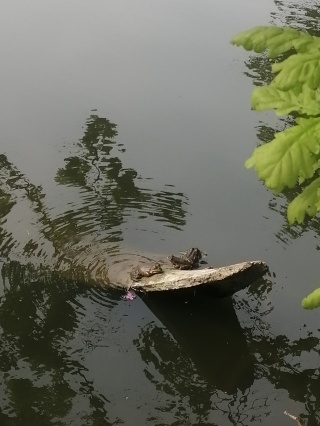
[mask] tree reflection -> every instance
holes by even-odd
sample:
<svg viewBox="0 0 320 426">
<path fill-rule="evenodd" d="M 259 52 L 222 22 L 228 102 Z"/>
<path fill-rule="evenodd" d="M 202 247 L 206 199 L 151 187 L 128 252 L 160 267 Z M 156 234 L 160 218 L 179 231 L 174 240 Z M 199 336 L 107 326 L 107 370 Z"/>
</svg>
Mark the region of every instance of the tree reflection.
<svg viewBox="0 0 320 426">
<path fill-rule="evenodd" d="M 69 223 L 76 219 L 77 223 L 83 220 L 87 223 L 99 218 L 100 226 L 109 232 L 108 238 L 112 241 L 121 241 L 122 232 L 114 232 L 137 212 L 141 218 L 152 217 L 168 226 L 179 229 L 185 224 L 185 207 L 187 203 L 186 197 L 180 193 L 175 193 L 169 190 L 155 191 L 147 187 L 141 187 L 145 182 L 133 168 L 125 168 L 119 157 L 125 152 L 125 148 L 114 140 L 117 134 L 116 125 L 107 120 L 96 115 L 91 115 L 86 124 L 86 129 L 83 137 L 77 145 L 78 152 L 74 156 L 67 158 L 65 167 L 57 171 L 56 181 L 61 185 L 80 187 L 84 198 L 84 206 L 77 210 L 76 218 L 68 217 Z"/>
<path fill-rule="evenodd" d="M 317 3 L 312 0 L 307 0 L 303 2 L 296 1 L 292 2 L 293 1 L 274 0 L 276 7 L 277 5 L 278 10 L 271 13 L 272 20 L 276 24 L 280 23 L 289 26 L 298 30 L 305 30 L 310 34 L 314 36 L 319 36 L 320 32 L 319 27 L 320 11 Z"/>
<path fill-rule="evenodd" d="M 163 328 L 151 323 L 140 332 L 140 336 L 134 343 L 139 351 L 146 365 L 145 373 L 150 381 L 154 384 L 158 393 L 164 393 L 173 398 L 178 395 L 184 402 L 183 408 L 178 404 L 174 407 L 168 397 L 167 402 L 167 406 L 163 407 L 167 411 L 173 411 L 174 415 L 181 422 L 188 424 L 189 416 L 189 409 L 196 417 L 197 423 L 206 424 L 211 408 L 211 394 L 214 390 L 211 387 L 211 393 L 205 382 L 198 374 L 190 359 L 185 354 L 185 348 L 177 345 L 170 334 Z"/>
<path fill-rule="evenodd" d="M 320 396 L 318 384 L 320 376 L 319 367 L 307 368 L 302 364 L 303 360 L 308 364 L 308 359 L 317 358 L 320 348 L 319 338 L 310 335 L 293 341 L 284 335 L 273 335 L 266 319 L 272 307 L 264 305 L 272 286 L 268 280 L 260 280 L 260 285 L 254 287 L 255 291 L 249 293 L 250 301 L 239 297 L 234 303 L 235 310 L 247 315 L 240 328 L 236 320 L 232 320 L 232 311 L 227 300 L 216 301 L 193 298 L 173 301 L 164 297 L 144 298 L 146 303 L 162 322 L 163 328 L 151 322 L 148 327 L 141 329 L 139 338 L 134 342 L 146 364 L 145 374 L 158 390 L 172 396 L 179 395 L 197 416 L 196 421 L 202 424 L 210 424 L 210 414 L 214 408 L 215 420 L 219 413 L 228 417 L 230 424 L 264 423 L 266 418 L 272 415 L 278 403 L 279 393 L 273 390 L 286 391 L 292 401 L 305 405 L 305 414 L 300 416 L 308 421 L 307 425 L 318 425 L 320 421 Z M 269 386 L 271 394 L 267 398 L 265 389 Z M 188 414 L 179 411 L 180 419 Z M 177 403 L 177 415 L 180 408 Z"/>
<path fill-rule="evenodd" d="M 92 114 L 87 122 L 84 135 L 77 145 L 77 152 L 66 160 L 65 167 L 58 170 L 55 180 L 59 187 L 67 187 L 77 192 L 56 213 L 50 204 L 42 187 L 34 185 L 4 154 L 0 155 L 0 256 L 4 261 L 1 270 L 3 284 L 0 288 L 0 368 L 1 382 L 0 389 L 2 396 L 0 422 L 6 424 L 47 424 L 56 419 L 74 419 L 73 410 L 82 411 L 80 394 L 87 405 L 85 412 L 79 422 L 85 424 L 110 424 L 107 410 L 108 402 L 103 395 L 99 395 L 86 374 L 86 369 L 81 359 L 74 354 L 68 343 L 79 335 L 79 314 L 80 298 L 87 295 L 88 287 L 80 284 L 85 281 L 106 282 L 107 269 L 106 262 L 107 255 L 118 251 L 125 224 L 136 213 L 144 218 L 148 217 L 160 221 L 164 225 L 179 229 L 184 225 L 187 200 L 183 194 L 174 192 L 171 186 L 168 190 L 157 191 L 150 188 L 134 169 L 124 167 L 120 158 L 125 149 L 114 140 L 117 135 L 116 125 L 105 119 Z"/>
<path fill-rule="evenodd" d="M 235 308 L 240 312 L 242 317 L 246 313 L 245 318 L 241 325 L 249 347 L 256 360 L 255 365 L 255 381 L 267 379 L 272 385 L 272 389 L 286 390 L 289 396 L 292 401 L 299 402 L 305 407 L 304 413 L 299 416 L 306 421 L 305 426 L 318 425 L 320 421 L 319 411 L 320 405 L 320 397 L 318 384 L 320 376 L 320 371 L 318 367 L 318 356 L 320 349 L 320 339 L 309 332 L 306 337 L 302 337 L 297 340 L 292 340 L 284 335 L 272 335 L 271 328 L 265 317 L 269 310 L 261 307 L 265 304 L 264 299 L 260 294 L 255 294 L 251 291 L 249 300 L 241 299 L 237 299 L 235 303 Z M 265 301 L 268 295 L 264 293 Z M 310 365 L 316 365 L 313 369 Z"/>
<path fill-rule="evenodd" d="M 72 192 L 65 205 L 59 206 L 59 213 L 55 214 L 53 208 L 48 205 L 43 188 L 35 185 L 9 161 L 5 155 L 0 155 L 0 206 L 1 210 L 0 235 L 0 255 L 4 257 L 18 256 L 20 259 L 27 258 L 38 264 L 45 262 L 57 269 L 70 271 L 73 267 L 76 273 L 82 268 L 82 273 L 87 274 L 93 264 L 95 271 L 105 263 L 107 257 L 119 251 L 119 244 L 123 238 L 123 233 L 132 219 L 142 220 L 145 228 L 147 218 L 154 223 L 158 221 L 163 225 L 180 230 L 185 223 L 187 199 L 184 195 L 173 191 L 173 187 L 161 191 L 150 189 L 150 181 L 143 180 L 134 169 L 125 168 L 120 158 L 125 151 L 124 147 L 114 139 L 117 135 L 116 126 L 108 120 L 92 114 L 87 121 L 83 138 L 76 144 L 76 152 L 65 160 L 66 166 L 58 170 L 55 179 L 59 186 L 67 186 Z M 23 228 L 21 233 L 17 232 L 19 227 Z M 94 274 L 93 279 L 99 278 Z"/>
<path fill-rule="evenodd" d="M 9 425 L 14 415 L 21 424 L 57 422 L 61 419 L 72 422 L 75 411 L 83 424 L 110 424 L 121 423 L 121 419 L 111 419 L 108 409 L 110 404 L 89 379 L 84 361 L 75 349 L 73 342 L 78 338 L 82 349 L 87 344 L 78 321 L 83 316 L 81 298 L 87 296 L 88 288 L 80 282 L 103 277 L 106 254 L 116 250 L 123 237 L 123 225 L 135 214 L 160 220 L 164 225 L 180 229 L 185 220 L 186 197 L 172 191 L 156 191 L 142 185 L 145 181 L 139 177 L 135 170 L 124 168 L 121 158 L 124 148 L 116 142 L 116 127 L 106 119 L 93 115 L 88 120 L 84 135 L 77 145 L 77 153 L 67 158 L 65 167 L 58 170 L 55 180 L 59 185 L 77 192 L 78 196 L 71 200 L 57 213 L 49 205 L 42 187 L 34 185 L 4 155 L 0 155 L 0 254 L 2 258 L 13 258 L 3 264 L 1 271 L 4 286 L 0 291 L 0 367 L 2 400 L 0 420 Z M 212 307 L 212 300 L 200 302 L 200 310 L 192 303 L 176 305 L 162 304 L 163 315 L 152 306 L 153 311 L 164 323 L 169 332 L 153 324 L 141 329 L 139 337 L 134 343 L 146 367 L 145 372 L 148 382 L 167 397 L 164 409 L 170 411 L 187 424 L 193 415 L 196 424 L 212 424 L 211 413 L 219 413 L 232 424 L 244 425 L 251 421 L 262 422 L 271 410 L 272 401 L 257 392 L 256 383 L 264 378 L 275 387 L 287 390 L 292 399 L 303 402 L 308 401 L 309 423 L 319 420 L 317 412 L 319 370 L 315 368 L 307 370 L 293 364 L 292 359 L 319 348 L 319 340 L 313 337 L 292 341 L 283 335 L 273 336 L 263 319 L 268 311 L 254 310 L 251 303 L 241 300 L 237 302 L 236 308 L 248 313 L 251 323 L 240 328 L 235 317 L 229 331 L 224 333 L 219 323 L 218 306 Z M 91 347 L 100 339 L 110 338 L 105 329 L 99 330 L 97 337 L 89 328 L 86 332 Z M 253 289 L 250 294 L 260 302 L 270 287 L 269 281 L 263 280 L 259 290 Z M 264 138 L 269 136 L 271 130 L 261 126 L 260 131 Z M 97 235 L 97 253 L 89 237 L 93 234 Z M 25 233 L 19 224 L 23 219 L 29 232 Z M 107 295 L 111 300 L 107 309 L 113 310 L 112 295 Z M 205 348 L 199 352 L 199 342 L 203 342 Z M 81 408 L 83 403 L 87 404 L 85 415 Z M 178 394 L 182 403 L 174 404 Z M 232 336 L 232 345 L 225 337 Z"/>
<path fill-rule="evenodd" d="M 74 337 L 79 325 L 78 305 L 80 296 L 86 294 L 87 289 L 78 282 L 64 280 L 61 276 L 55 277 L 48 274 L 39 277 L 38 269 L 31 266 L 23 266 L 17 262 L 11 262 L 2 267 L 2 277 L 6 285 L 5 293 L 0 298 L 0 336 L 2 344 L 0 350 L 0 365 L 2 389 L 2 416 L 3 424 L 26 424 L 50 424 L 54 418 L 65 418 L 72 411 L 80 394 L 84 393 L 90 400 L 88 411 L 92 412 L 91 418 L 109 424 L 104 400 L 96 394 L 85 374 L 86 368 L 74 355 L 65 342 L 70 342 Z"/>
</svg>

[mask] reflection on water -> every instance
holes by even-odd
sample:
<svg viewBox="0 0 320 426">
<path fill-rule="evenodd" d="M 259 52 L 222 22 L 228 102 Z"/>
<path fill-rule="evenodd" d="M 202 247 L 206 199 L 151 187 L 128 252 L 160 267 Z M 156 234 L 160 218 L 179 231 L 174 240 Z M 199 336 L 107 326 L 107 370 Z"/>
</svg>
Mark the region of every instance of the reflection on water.
<svg viewBox="0 0 320 426">
<path fill-rule="evenodd" d="M 222 303 L 206 300 L 144 300 L 162 322 L 151 322 L 139 299 L 132 304 L 118 303 L 119 294 L 89 287 L 78 282 L 47 275 L 40 280 L 35 280 L 31 267 L 23 267 L 17 262 L 9 267 L 1 268 L 6 290 L 0 298 L 0 368 L 2 399 L 1 403 L 2 419 L 15 418 L 16 424 L 62 421 L 64 425 L 75 420 L 87 424 L 129 424 L 133 412 L 137 417 L 133 424 L 200 424 L 228 424 L 247 425 L 252 418 L 261 422 L 272 408 L 273 399 L 265 400 L 259 383 L 265 378 L 287 390 L 286 375 L 278 371 L 270 352 L 265 352 L 266 345 L 270 345 L 269 351 L 274 351 L 275 344 L 279 346 L 277 362 L 284 366 L 292 345 L 302 351 L 316 345 L 311 339 L 296 343 L 280 335 L 275 340 L 269 333 L 253 335 L 257 326 L 247 329 L 246 342 L 229 300 Z M 257 292 L 257 306 L 254 312 L 248 304 L 240 308 L 260 322 L 264 315 L 259 304 L 268 284 L 262 280 L 261 287 Z M 297 367 L 291 372 L 292 380 L 299 380 L 300 375 Z M 261 368 L 261 358 L 266 361 L 263 372 Z M 155 403 L 161 410 L 154 409 Z"/>
<path fill-rule="evenodd" d="M 191 297 L 187 300 L 146 297 L 131 304 L 119 303 L 120 293 L 98 287 L 89 287 L 83 282 L 107 280 L 106 258 L 115 263 L 129 256 L 120 249 L 124 227 L 131 215 L 161 221 L 162 225 L 181 229 L 185 220 L 186 196 L 171 190 L 157 191 L 151 190 L 133 169 L 125 169 L 120 159 L 125 148 L 116 142 L 116 126 L 104 118 L 93 115 L 88 119 L 84 135 L 56 175 L 57 184 L 78 192 L 65 206 L 49 206 L 42 187 L 33 185 L 4 154 L 0 156 L 1 169 L 0 174 L 0 253 L 3 260 L 1 267 L 2 284 L 0 292 L 0 390 L 2 395 L 0 420 L 7 424 L 29 424 L 59 422 L 66 424 L 76 421 L 85 424 L 215 424 L 246 425 L 252 422 L 263 422 L 277 403 L 278 395 L 265 396 L 265 388 L 286 390 L 291 398 L 304 404 L 308 399 L 309 421 L 317 421 L 319 368 L 308 369 L 293 360 L 316 354 L 319 348 L 319 340 L 312 336 L 293 342 L 284 335 L 272 336 L 266 317 L 272 308 L 267 300 L 272 282 L 264 280 L 250 291 L 250 302 L 239 298 L 234 305 L 242 318 L 241 329 L 231 300 L 219 301 Z M 150 322 L 150 311 L 146 311 L 146 304 L 159 320 Z M 139 406 L 137 418 L 132 423 L 132 414 Z M 261 128 L 261 133 L 268 134 L 268 129 Z"/>
<path fill-rule="evenodd" d="M 291 405 L 296 413 L 301 402 L 302 419 L 307 420 L 307 425 L 318 425 L 320 421 L 319 411 L 320 407 L 320 398 L 318 384 L 320 376 L 319 363 L 320 340 L 310 332 L 306 337 L 293 340 L 284 335 L 273 335 L 266 318 L 272 305 L 267 302 L 270 287 L 266 289 L 265 285 L 256 291 L 251 290 L 249 300 L 237 298 L 235 307 L 242 319 L 241 324 L 248 345 L 256 360 L 255 365 L 255 387 L 257 383 L 266 381 L 265 387 L 272 385 L 273 390 L 271 391 L 275 398 L 281 400 L 281 390 L 286 390 L 294 404 Z M 265 410 L 271 414 L 277 402 L 271 398 L 265 401 Z M 255 395 L 259 395 L 259 390 Z M 274 389 L 278 390 L 277 394 Z"/>
<path fill-rule="evenodd" d="M 201 235 L 201 229 L 214 237 L 213 246 L 219 246 L 214 229 L 219 225 L 223 238 L 239 252 L 242 244 L 229 230 L 230 221 L 235 219 L 232 209 L 240 216 L 243 208 L 234 204 L 247 192 L 232 192 L 232 179 L 227 196 L 236 200 L 229 203 L 215 195 L 229 188 L 225 173 L 220 177 L 219 170 L 241 167 L 226 135 L 238 135 L 226 131 L 235 117 L 229 117 L 234 88 L 229 79 L 237 80 L 228 43 L 233 25 L 243 26 L 242 17 L 255 20 L 249 13 L 232 14 L 225 2 L 207 2 L 199 13 L 190 13 L 191 2 L 183 11 L 178 6 L 164 14 L 165 2 L 155 2 L 150 10 L 146 1 L 127 14 L 117 2 L 119 15 L 100 13 L 101 9 L 77 3 L 77 9 L 62 12 L 51 5 L 50 11 L 40 3 L 17 20 L 21 6 L 7 9 L 17 24 L 8 24 L 14 49 L 6 48 L 7 58 L 23 58 L 17 61 L 4 60 L 12 74 L 4 101 L 2 142 L 13 146 L 0 159 L 0 316 L 0 423 L 6 425 L 175 425 L 276 425 L 293 422 L 282 415 L 285 409 L 295 414 L 304 413 L 309 426 L 319 424 L 319 342 L 317 333 L 294 340 L 269 323 L 275 290 L 270 294 L 271 282 L 267 279 L 225 303 L 215 303 L 196 299 L 171 301 L 138 298 L 133 302 L 121 302 L 119 291 L 82 284 L 89 281 L 98 282 L 105 279 L 107 262 L 116 262 L 132 255 L 125 244 L 136 241 L 140 251 L 144 237 L 165 238 L 167 231 L 173 239 L 177 230 L 195 229 L 192 235 Z M 41 138 L 46 131 L 56 154 L 57 133 L 64 138 L 73 120 L 77 120 L 88 98 L 123 118 L 128 132 L 135 126 L 152 129 L 140 146 L 152 135 L 161 143 L 167 138 L 175 141 L 178 154 L 168 165 L 184 183 L 192 200 L 195 220 L 185 227 L 189 199 L 172 185 L 160 187 L 147 176 L 141 176 L 127 157 L 126 148 L 118 142 L 117 129 L 113 123 L 95 113 L 85 122 L 82 138 L 73 146 L 67 146 L 51 182 L 45 176 L 42 187 L 24 170 L 42 160 L 17 162 L 30 146 L 45 148 Z M 283 22 L 297 14 L 305 28 L 317 15 L 311 1 L 303 2 L 278 2 Z M 253 62 L 247 70 L 261 85 L 270 75 L 266 66 Z M 212 200 L 194 197 L 209 182 L 212 186 Z M 196 173 L 185 174 L 186 165 L 196 165 Z M 215 146 L 211 151 L 197 141 L 201 139 Z M 224 222 L 211 204 L 220 204 Z M 155 23 L 161 31 L 145 36 Z M 264 141 L 269 130 L 261 125 Z M 294 238 L 284 230 L 280 238 Z M 218 139 L 223 140 L 223 151 L 219 152 Z M 244 231 L 236 235 L 243 239 L 248 237 Z M 205 168 L 215 170 L 217 174 L 205 173 Z M 37 115 L 38 108 L 43 108 L 46 113 Z M 31 110 L 23 117 L 26 104 Z M 279 210 L 276 197 L 272 207 Z M 217 37 L 210 37 L 215 26 Z M 204 226 L 197 228 L 199 217 Z M 217 15 L 218 25 L 211 25 Z M 268 235 L 258 232 L 256 238 Z M 36 143 L 27 144 L 35 136 Z M 54 132 L 59 123 L 61 132 Z M 76 76 L 69 82 L 68 75 Z M 293 310 L 289 300 L 286 306 Z"/>
<path fill-rule="evenodd" d="M 183 194 L 174 192 L 172 186 L 166 190 L 156 191 L 145 185 L 148 181 L 141 178 L 135 170 L 122 166 L 121 155 L 126 149 L 114 139 L 117 135 L 116 126 L 108 120 L 92 114 L 87 121 L 83 138 L 77 143 L 76 152 L 65 160 L 65 167 L 58 170 L 56 176 L 56 183 L 77 190 L 76 194 L 63 206 L 59 206 L 60 210 L 58 214 L 46 202 L 46 196 L 41 186 L 35 186 L 8 159 L 4 154 L 0 155 L 0 192 L 1 212 L 0 233 L 1 237 L 0 248 L 0 257 L 23 261 L 32 261 L 33 265 L 45 264 L 56 270 L 68 271 L 71 277 L 83 275 L 89 280 L 107 282 L 107 261 L 112 264 L 111 257 L 120 253 L 119 244 L 122 240 L 124 230 L 133 217 L 137 217 L 145 228 L 146 218 L 175 229 L 181 229 L 185 222 L 187 199 Z"/>
<path fill-rule="evenodd" d="M 230 298 L 222 299 L 210 299 L 206 296 L 199 294 L 195 297 L 182 298 L 177 296 L 163 294 L 161 295 L 150 295 L 144 298 L 146 304 L 158 318 L 175 339 L 183 345 L 184 353 L 190 357 L 198 370 L 207 381 L 226 394 L 234 394 L 239 389 L 243 391 L 251 386 L 253 382 L 253 358 L 249 351 Z M 156 351 L 160 354 L 164 346 L 159 344 Z M 145 347 L 150 345 L 144 342 Z M 225 375 L 228 370 L 228 377 Z"/>
<path fill-rule="evenodd" d="M 80 299 L 86 295 L 87 289 L 77 282 L 65 281 L 60 277 L 48 276 L 40 282 L 35 278 L 30 269 L 23 268 L 16 261 L 2 268 L 2 277 L 6 285 L 4 294 L 0 298 L 0 334 L 1 338 L 0 359 L 1 383 L 1 416 L 2 424 L 50 424 L 54 418 L 67 418 L 78 404 L 79 396 L 83 393 L 87 395 L 90 402 L 88 410 L 96 421 L 107 418 L 104 399 L 97 395 L 86 375 L 87 369 L 74 353 L 75 346 L 70 346 L 71 342 L 79 338 L 79 320 L 84 309 Z M 109 295 L 105 306 L 110 314 L 115 305 L 115 301 Z M 83 336 L 81 344 L 86 344 Z"/>
<path fill-rule="evenodd" d="M 95 227 L 95 222 L 99 221 L 99 226 L 108 232 L 108 241 L 113 242 L 118 242 L 122 240 L 122 232 L 121 225 L 127 221 L 125 216 L 133 216 L 137 214 L 140 219 L 144 219 L 149 216 L 153 216 L 156 221 L 162 221 L 165 225 L 179 230 L 185 223 L 185 208 L 187 200 L 183 194 L 170 191 L 152 191 L 148 186 L 144 187 L 146 181 L 140 177 L 134 169 L 124 167 L 119 157 L 126 151 L 123 145 L 116 143 L 115 138 L 117 134 L 115 125 L 105 118 L 95 115 L 91 115 L 86 124 L 85 134 L 78 144 L 77 154 L 67 158 L 65 167 L 57 172 L 56 181 L 61 185 L 77 187 L 82 191 L 84 207 L 73 217 L 68 217 L 68 223 L 76 222 L 76 226 L 82 234 L 90 233 Z"/>
<path fill-rule="evenodd" d="M 307 0 L 303 2 L 296 1 L 292 1 L 274 0 L 278 10 L 271 12 L 271 16 L 274 24 L 279 25 L 285 25 L 300 30 L 305 30 L 312 35 L 319 36 L 319 22 L 320 14 L 318 4 L 312 0 Z"/>
<path fill-rule="evenodd" d="M 123 238 L 123 231 L 133 215 L 140 220 L 148 218 L 174 229 L 181 229 L 185 222 L 187 199 L 183 194 L 174 192 L 173 186 L 161 191 L 156 191 L 147 186 L 148 180 L 141 178 L 135 170 L 123 167 L 120 155 L 125 152 L 124 147 L 116 142 L 116 125 L 105 119 L 92 114 L 87 121 L 83 138 L 76 144 L 76 152 L 65 160 L 65 166 L 57 171 L 56 182 L 61 187 L 65 186 L 76 191 L 64 205 L 50 206 L 42 187 L 34 185 L 4 154 L 0 154 L 0 248 L 2 284 L 0 290 L 0 337 L 2 342 L 0 352 L 1 390 L 0 419 L 5 425 L 12 420 L 13 424 L 47 424 L 58 419 L 73 422 L 76 417 L 82 424 L 113 424 L 119 420 L 115 394 L 112 402 L 95 388 L 87 366 L 89 354 L 102 349 L 107 359 L 99 362 L 99 366 L 107 362 L 113 370 L 112 355 L 105 354 L 110 348 L 124 350 L 121 334 L 125 337 L 122 321 L 123 316 L 122 305 L 116 305 L 120 295 L 103 289 L 84 287 L 81 282 L 107 282 L 107 265 L 121 258 L 120 244 Z M 88 310 L 92 301 L 91 309 L 104 311 L 89 317 Z M 85 312 L 88 323 L 83 327 L 82 320 Z M 109 418 L 113 410 L 115 413 L 110 423 Z M 119 376 L 114 382 L 122 382 Z M 111 335 L 117 336 L 114 342 Z M 108 409 L 109 404 L 116 408 Z M 107 342 L 105 336 L 109 330 Z"/>
</svg>

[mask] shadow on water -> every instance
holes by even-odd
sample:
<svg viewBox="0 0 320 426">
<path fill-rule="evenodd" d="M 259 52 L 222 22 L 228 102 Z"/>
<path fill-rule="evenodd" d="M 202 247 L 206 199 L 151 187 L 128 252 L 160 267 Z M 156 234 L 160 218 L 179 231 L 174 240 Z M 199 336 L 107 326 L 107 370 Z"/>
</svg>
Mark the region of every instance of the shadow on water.
<svg viewBox="0 0 320 426">
<path fill-rule="evenodd" d="M 238 389 L 243 391 L 251 386 L 254 380 L 254 357 L 250 352 L 233 306 L 232 298 L 216 299 L 198 295 L 187 297 L 182 297 L 164 294 L 150 295 L 143 297 L 145 303 L 157 317 L 189 356 L 199 372 L 206 380 L 217 388 L 230 395 L 236 393 Z M 148 347 L 148 336 L 144 336 L 144 348 Z"/>
</svg>

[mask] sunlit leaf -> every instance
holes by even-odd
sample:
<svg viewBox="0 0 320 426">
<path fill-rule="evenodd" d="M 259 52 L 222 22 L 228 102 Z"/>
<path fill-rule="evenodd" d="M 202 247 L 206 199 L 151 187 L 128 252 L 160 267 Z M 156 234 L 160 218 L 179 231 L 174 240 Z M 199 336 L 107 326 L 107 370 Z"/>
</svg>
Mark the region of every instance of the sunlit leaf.
<svg viewBox="0 0 320 426">
<path fill-rule="evenodd" d="M 279 89 L 286 90 L 307 84 L 311 89 L 317 89 L 320 84 L 320 51 L 318 50 L 305 53 L 299 53 L 291 56 L 284 61 L 273 64 L 272 68 L 273 72 L 278 73 L 273 82 Z"/>
<path fill-rule="evenodd" d="M 294 111 L 304 115 L 315 116 L 320 114 L 320 89 L 315 90 L 311 89 L 308 85 L 304 84 L 301 90 L 297 90 L 293 89 L 288 91 L 280 90 L 274 83 L 269 85 L 255 88 L 252 94 L 251 103 L 252 108 L 258 111 L 264 110 L 275 109 L 275 112 L 279 115 L 284 115 Z"/>
<path fill-rule="evenodd" d="M 295 222 L 301 223 L 305 220 L 305 215 L 314 216 L 319 209 L 320 209 L 318 205 L 320 201 L 320 178 L 317 178 L 309 185 L 304 189 L 302 193 L 297 196 L 288 206 L 287 214 L 288 220 L 291 224 Z"/>
<path fill-rule="evenodd" d="M 275 58 L 281 54 L 286 52 L 293 48 L 298 52 L 304 52 L 311 49 L 318 48 L 320 45 L 320 39 L 299 31 L 289 28 L 282 28 L 274 26 L 258 26 L 260 27 L 255 27 L 250 30 L 242 32 L 234 37 L 230 43 L 234 44 L 238 46 L 242 46 L 247 50 L 254 50 L 257 54 L 267 50 L 269 58 Z"/>
<path fill-rule="evenodd" d="M 320 38 L 290 28 L 270 27 L 256 27 L 235 36 L 232 40 L 233 44 L 242 46 L 246 49 L 260 53 L 266 51 L 270 58 L 275 58 L 287 52 L 290 56 L 273 64 L 272 69 L 276 75 L 270 85 L 255 88 L 251 100 L 252 108 L 258 111 L 272 109 L 280 116 L 294 112 L 305 117 L 296 119 L 296 125 L 276 134 L 272 141 L 255 149 L 253 153 L 246 163 L 247 168 L 254 167 L 260 178 L 264 181 L 268 187 L 278 193 L 286 187 L 292 188 L 297 184 L 301 184 L 307 179 L 311 179 L 320 166 Z M 320 180 L 316 179 L 297 196 L 288 207 L 288 219 L 291 224 L 295 221 L 301 223 L 307 214 L 313 217 L 320 209 Z"/>
<path fill-rule="evenodd" d="M 302 182 L 306 179 L 312 177 L 315 170 L 314 166 L 317 161 L 316 153 L 318 155 L 320 148 L 320 118 L 313 118 L 305 119 L 301 118 L 297 120 L 297 125 L 276 134 L 275 138 L 270 142 L 256 148 L 250 158 L 246 161 L 245 165 L 247 168 L 254 167 L 260 178 L 265 181 L 266 185 L 277 193 L 283 190 L 286 186 L 291 188 L 297 183 L 298 179 Z"/>
<path fill-rule="evenodd" d="M 312 309 L 316 308 L 320 306 L 320 288 L 319 288 L 315 290 L 305 298 L 302 301 L 302 307 L 305 309 Z"/>
</svg>

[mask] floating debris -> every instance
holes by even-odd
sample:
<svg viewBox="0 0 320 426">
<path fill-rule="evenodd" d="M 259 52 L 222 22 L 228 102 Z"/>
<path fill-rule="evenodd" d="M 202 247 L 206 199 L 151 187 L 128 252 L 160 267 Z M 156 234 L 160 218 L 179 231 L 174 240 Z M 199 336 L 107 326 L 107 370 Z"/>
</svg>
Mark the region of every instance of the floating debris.
<svg viewBox="0 0 320 426">
<path fill-rule="evenodd" d="M 123 301 L 124 300 L 127 301 L 131 301 L 135 299 L 137 297 L 136 293 L 132 290 L 128 290 L 125 295 L 121 297 Z"/>
</svg>

